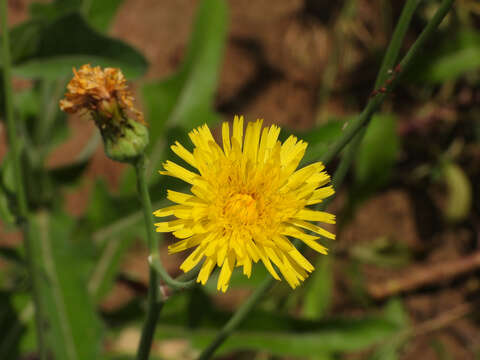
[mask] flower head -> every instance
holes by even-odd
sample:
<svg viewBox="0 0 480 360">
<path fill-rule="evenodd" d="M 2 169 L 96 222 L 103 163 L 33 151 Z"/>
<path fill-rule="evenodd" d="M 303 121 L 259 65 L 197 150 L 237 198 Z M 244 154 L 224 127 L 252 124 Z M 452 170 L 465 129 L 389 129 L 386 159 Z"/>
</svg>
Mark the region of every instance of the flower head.
<svg viewBox="0 0 480 360">
<path fill-rule="evenodd" d="M 199 172 L 193 172 L 170 161 L 164 162 L 162 174 L 179 178 L 191 185 L 191 195 L 169 190 L 167 197 L 177 204 L 155 211 L 157 217 L 175 216 L 172 220 L 157 223 L 157 232 L 172 232 L 179 241 L 168 247 L 171 254 L 195 247 L 180 267 L 183 271 L 188 272 L 204 259 L 197 281 L 205 284 L 215 266 L 221 267 L 217 288 L 223 292 L 227 290 L 234 266 L 242 267 L 245 275 L 250 278 L 253 262 L 262 261 L 266 268 L 275 279 L 281 280 L 272 262 L 293 289 L 315 269 L 312 265 L 296 248 L 291 242 L 291 238 L 299 239 L 318 252 L 326 254 L 326 249 L 318 241 L 319 237 L 305 233 L 305 229 L 334 240 L 335 235 L 309 221 L 318 221 L 331 224 L 335 223 L 335 216 L 328 213 L 311 209 L 307 206 L 316 204 L 334 193 L 332 186 L 327 186 L 331 177 L 324 171 L 324 166 L 320 161 L 297 170 L 308 144 L 291 135 L 283 144 L 277 139 L 281 129 L 275 125 L 262 129 L 262 120 L 248 123 L 243 137 L 243 117 L 234 117 L 232 137 L 227 121 L 222 125 L 223 150 L 215 141 L 206 124 L 188 133 L 194 147 L 193 154 L 177 142 L 171 147 L 175 153 Z"/>
<path fill-rule="evenodd" d="M 118 104 L 121 109 L 129 111 L 135 114 L 138 121 L 144 124 L 143 114 L 134 108 L 133 104 L 134 98 L 128 87 L 126 80 L 120 69 L 116 68 L 106 68 L 103 70 L 98 66 L 92 68 L 90 64 L 84 64 L 79 70 L 73 69 L 74 76 L 67 85 L 67 92 L 64 99 L 60 100 L 60 109 L 69 113 L 75 113 L 81 110 L 97 111 L 101 111 L 111 118 L 115 115 L 112 108 L 112 103 Z"/>
<path fill-rule="evenodd" d="M 68 113 L 86 112 L 91 115 L 101 132 L 103 137 L 107 154 L 116 161 L 129 161 L 137 157 L 144 149 L 148 143 L 148 134 L 142 112 L 136 109 L 133 104 L 134 99 L 125 78 L 120 69 L 114 68 L 108 68 L 102 69 L 98 66 L 92 68 L 89 64 L 81 66 L 79 70 L 73 69 L 74 76 L 67 86 L 67 92 L 64 99 L 60 100 L 60 109 Z"/>
</svg>

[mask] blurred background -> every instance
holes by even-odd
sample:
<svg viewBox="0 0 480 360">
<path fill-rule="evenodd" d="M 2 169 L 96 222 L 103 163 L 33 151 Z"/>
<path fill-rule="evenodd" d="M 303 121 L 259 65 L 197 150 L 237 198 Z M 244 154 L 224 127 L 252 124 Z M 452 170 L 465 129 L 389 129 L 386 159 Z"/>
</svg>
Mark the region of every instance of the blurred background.
<svg viewBox="0 0 480 360">
<path fill-rule="evenodd" d="M 264 124 L 279 124 L 284 135 L 295 133 L 310 143 L 307 161 L 316 160 L 341 133 L 345 123 L 359 113 L 369 99 L 384 54 L 405 1 L 371 0 L 256 0 L 204 1 L 184 0 L 9 1 L 17 114 L 25 123 L 24 136 L 28 139 L 38 117 L 51 117 L 43 136 L 32 138 L 32 148 L 44 149 L 45 178 L 37 176 L 34 158 L 28 159 L 33 175 L 27 185 L 32 210 L 52 212 L 52 246 L 58 272 L 66 274 L 59 281 L 67 300 L 66 313 L 84 329 L 72 329 L 75 337 L 94 341 L 99 352 L 86 352 L 90 358 L 131 359 L 137 348 L 148 283 L 147 252 L 131 168 L 107 159 L 94 123 L 85 116 L 66 116 L 57 111 L 58 101 L 63 95 L 72 67 L 87 63 L 121 67 L 135 90 L 138 107 L 142 109 L 151 128 L 151 194 L 157 208 L 164 203 L 167 181 L 157 174 L 161 161 L 173 157 L 167 145 L 179 138 L 187 146 L 186 132 L 206 121 L 212 126 L 240 114 L 248 120 L 265 119 Z M 419 59 L 373 119 L 345 181 L 328 210 L 337 215 L 337 241 L 325 243 L 331 250 L 327 258 L 306 252 L 317 269 L 303 285 L 294 291 L 280 282 L 218 353 L 220 359 L 384 359 L 421 360 L 480 359 L 480 197 L 480 3 L 476 0 L 458 0 Z M 161 314 L 152 359 L 192 359 L 267 274 L 259 265 L 250 280 L 235 272 L 228 293 L 217 294 L 213 278 L 206 287 L 172 297 Z M 1 294 L 0 334 L 1 359 L 35 359 L 33 328 L 27 278 L 21 259 L 21 235 L 12 224 L 7 209 L 2 218 L 0 241 Z M 412 44 L 438 7 L 439 1 L 421 0 L 407 33 L 401 56 Z M 167 237 L 162 252 L 166 269 L 175 276 L 184 255 L 167 255 L 166 245 L 174 240 Z M 8 160 L 3 122 L 0 146 L 4 183 Z M 91 308 L 86 310 L 69 297 L 88 297 Z M 78 282 L 78 290 L 72 289 L 70 276 Z M 327 168 L 333 174 L 336 162 Z M 72 240 L 65 249 L 65 238 Z"/>
</svg>

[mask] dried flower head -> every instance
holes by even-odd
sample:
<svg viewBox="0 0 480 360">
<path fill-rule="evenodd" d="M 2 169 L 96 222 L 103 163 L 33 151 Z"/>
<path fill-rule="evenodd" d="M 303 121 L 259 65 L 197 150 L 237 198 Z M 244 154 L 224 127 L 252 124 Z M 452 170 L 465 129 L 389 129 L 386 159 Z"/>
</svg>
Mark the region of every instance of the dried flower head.
<svg viewBox="0 0 480 360">
<path fill-rule="evenodd" d="M 65 95 L 65 99 L 60 100 L 60 108 L 64 111 L 70 113 L 75 113 L 82 110 L 101 112 L 112 119 L 114 116 L 114 104 L 118 105 L 121 110 L 132 112 L 135 116 L 137 121 L 144 123 L 143 114 L 135 108 L 133 104 L 134 98 L 130 90 L 123 74 L 119 68 L 106 68 L 103 70 L 98 66 L 92 68 L 90 64 L 84 64 L 79 70 L 73 69 L 74 76 L 67 86 L 68 91 Z"/>
<path fill-rule="evenodd" d="M 120 69 L 112 68 L 101 69 L 97 66 L 92 68 L 89 64 L 81 66 L 79 70 L 73 69 L 74 76 L 67 86 L 67 92 L 64 99 L 60 100 L 60 107 L 64 112 L 73 113 L 82 111 L 90 114 L 101 132 L 107 155 L 112 159 L 123 162 L 129 162 L 135 160 L 144 150 L 148 143 L 148 131 L 142 113 L 133 106 L 134 98 Z"/>
<path fill-rule="evenodd" d="M 167 198 L 178 204 L 158 210 L 154 213 L 157 217 L 175 216 L 173 220 L 156 223 L 158 232 L 172 232 L 179 241 L 168 247 L 171 254 L 192 248 L 196 248 L 180 266 L 183 271 L 188 272 L 204 259 L 197 281 L 205 284 L 215 266 L 221 267 L 217 288 L 225 292 L 228 288 L 231 275 L 235 266 L 241 266 L 245 275 L 250 278 L 253 264 L 261 260 L 274 279 L 281 280 L 272 262 L 293 289 L 314 270 L 313 265 L 301 254 L 291 242 L 290 238 L 297 238 L 319 253 L 326 254 L 326 248 L 318 242 L 319 237 L 305 233 L 304 229 L 334 240 L 335 235 L 309 221 L 318 221 L 331 224 L 335 223 L 334 215 L 308 208 L 335 193 L 333 187 L 328 185 L 330 178 L 321 162 L 317 162 L 296 170 L 308 145 L 292 135 L 282 144 L 278 139 L 280 128 L 274 125 L 262 130 L 262 121 L 250 122 L 243 137 L 243 118 L 235 117 L 231 137 L 229 123 L 224 123 L 222 128 L 223 150 L 214 140 L 208 127 L 204 125 L 190 132 L 189 136 L 195 147 L 192 153 L 177 142 L 171 147 L 175 153 L 199 172 L 193 172 L 170 161 L 164 162 L 162 174 L 179 178 L 191 185 L 191 194 L 168 190 Z"/>
</svg>

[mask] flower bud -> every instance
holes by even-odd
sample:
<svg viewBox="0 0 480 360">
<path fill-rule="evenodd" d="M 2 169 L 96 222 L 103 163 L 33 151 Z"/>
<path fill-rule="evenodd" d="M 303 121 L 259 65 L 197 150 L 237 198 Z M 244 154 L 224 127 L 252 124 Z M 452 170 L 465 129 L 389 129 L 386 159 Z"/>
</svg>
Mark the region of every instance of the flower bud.
<svg viewBox="0 0 480 360">
<path fill-rule="evenodd" d="M 120 69 L 93 67 L 87 64 L 82 66 L 79 70 L 73 69 L 74 76 L 67 86 L 67 92 L 64 99 L 60 100 L 60 108 L 67 113 L 85 112 L 90 114 L 100 131 L 103 139 L 106 153 L 111 159 L 122 162 L 132 162 L 141 155 L 148 143 L 148 130 L 142 113 L 133 106 L 133 96 Z"/>
<path fill-rule="evenodd" d="M 127 122 L 121 128 L 123 134 L 119 136 L 105 136 L 106 131 L 102 131 L 102 135 L 107 156 L 114 160 L 122 162 L 130 162 L 134 160 L 143 153 L 145 148 L 148 144 L 149 138 L 148 130 L 146 126 L 132 119 L 127 119 Z"/>
</svg>

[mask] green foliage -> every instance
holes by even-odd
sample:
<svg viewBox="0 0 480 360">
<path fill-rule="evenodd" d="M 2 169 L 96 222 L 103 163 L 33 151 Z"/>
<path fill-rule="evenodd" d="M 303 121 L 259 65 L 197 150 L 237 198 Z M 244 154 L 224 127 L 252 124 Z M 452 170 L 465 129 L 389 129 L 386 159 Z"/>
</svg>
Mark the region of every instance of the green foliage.
<svg viewBox="0 0 480 360">
<path fill-rule="evenodd" d="M 468 178 L 462 168 L 455 164 L 448 162 L 442 168 L 442 175 L 447 191 L 447 200 L 443 209 L 444 215 L 448 221 L 457 222 L 464 220 L 469 215 L 472 204 L 472 186 Z"/>
<path fill-rule="evenodd" d="M 91 26 L 99 31 L 103 32 L 107 31 L 119 7 L 123 4 L 124 0 L 107 0 L 97 1 L 92 0 L 88 1 L 83 1 L 83 4 L 88 4 L 83 6 L 87 14 L 87 18 Z"/>
<path fill-rule="evenodd" d="M 248 317 L 243 325 L 234 333 L 229 338 L 218 351 L 222 354 L 240 350 L 255 350 L 266 351 L 274 355 L 293 356 L 309 356 L 313 354 L 362 350 L 387 339 L 399 330 L 397 322 L 393 320 L 387 311 L 381 316 L 370 316 L 354 319 L 344 319 L 338 318 L 321 321 L 313 321 L 297 319 L 266 312 L 255 311 Z M 208 326 L 198 324 L 193 328 L 180 327 L 177 319 L 165 314 L 164 321 L 159 327 L 156 335 L 160 338 L 189 338 L 194 347 L 201 348 L 210 343 L 217 329 L 210 327 L 216 323 L 221 324 L 228 315 L 209 311 L 207 306 L 203 306 L 202 317 L 212 325 Z"/>
<path fill-rule="evenodd" d="M 48 25 L 42 26 L 36 35 L 35 46 L 25 58 L 18 62 L 14 62 L 14 74 L 19 76 L 50 79 L 58 79 L 71 74 L 72 67 L 77 67 L 81 64 L 88 63 L 105 67 L 120 67 L 127 78 L 134 78 L 142 75 L 146 72 L 147 63 L 144 57 L 131 47 L 119 40 L 107 37 L 93 30 L 78 13 L 70 13 Z M 31 27 L 39 26 L 33 23 Z M 30 32 L 30 27 L 26 27 Z"/>
<path fill-rule="evenodd" d="M 203 123 L 213 124 L 220 118 L 213 110 L 213 98 L 218 79 L 219 67 L 221 63 L 227 28 L 227 6 L 223 0 L 205 0 L 200 3 L 185 59 L 177 73 L 166 79 L 148 83 L 143 86 L 142 93 L 146 109 L 146 115 L 150 128 L 150 167 L 156 170 L 159 166 L 159 161 L 163 158 L 165 150 L 172 138 L 170 129 L 180 128 L 184 133 Z M 126 180 L 128 190 L 132 188 L 134 174 L 130 172 Z"/>
<path fill-rule="evenodd" d="M 76 238 L 73 219 L 61 213 L 55 213 L 51 215 L 46 213 L 40 213 L 35 217 L 32 232 L 35 236 L 35 243 L 34 255 L 39 258 L 41 289 L 41 299 L 45 308 L 46 336 L 51 349 L 58 359 L 91 359 L 98 358 L 100 353 L 101 325 L 86 288 L 86 273 L 89 256 L 81 239 Z"/>
<path fill-rule="evenodd" d="M 406 312 L 403 305 L 399 299 L 392 299 L 387 305 L 385 311 L 385 315 L 392 321 L 398 325 L 398 329 L 396 333 L 378 346 L 369 358 L 369 360 L 396 360 L 400 358 L 399 355 L 401 349 L 407 339 L 407 332 L 409 328 L 408 314 Z"/>
<path fill-rule="evenodd" d="M 359 188 L 369 191 L 372 191 L 383 185 L 388 181 L 391 174 L 399 152 L 400 144 L 396 129 L 396 119 L 394 115 L 390 114 L 379 114 L 373 116 L 364 137 L 357 155 L 355 165 L 355 179 Z"/>
<path fill-rule="evenodd" d="M 333 256 L 320 256 L 315 265 L 315 270 L 308 281 L 307 286 L 307 291 L 304 299 L 303 312 L 304 316 L 308 318 L 317 319 L 325 315 L 332 301 L 333 273 Z"/>
<path fill-rule="evenodd" d="M 313 128 L 304 132 L 296 132 L 295 136 L 309 144 L 308 150 L 302 160 L 302 164 L 306 164 L 318 160 L 319 156 L 327 150 L 328 146 L 341 136 L 344 123 L 348 120 L 344 119 L 332 119 L 332 120 L 322 125 Z M 281 133 L 280 138 L 284 140 L 290 131 L 286 130 Z"/>
<path fill-rule="evenodd" d="M 385 237 L 381 237 L 376 239 L 372 239 L 367 243 L 354 246 L 350 251 L 351 257 L 362 262 L 372 264 L 383 267 L 400 267 L 409 263 L 411 256 L 410 252 L 405 244 Z"/>
<path fill-rule="evenodd" d="M 480 67 L 480 32 L 470 29 L 448 34 L 444 36 L 441 42 L 429 55 L 422 58 L 411 72 L 409 77 L 412 81 L 425 82 L 436 84 L 451 80 L 455 80 L 459 78 L 475 71 Z"/>
<path fill-rule="evenodd" d="M 53 21 L 60 17 L 73 12 L 82 12 L 91 26 L 101 32 L 106 32 L 118 8 L 123 2 L 123 0 L 104 0 L 100 1 L 88 0 L 55 0 L 50 3 L 43 3 L 37 2 L 30 5 L 30 12 L 33 18 L 38 18 L 42 21 Z"/>
<path fill-rule="evenodd" d="M 12 303 L 12 294 L 7 292 L 1 291 L 0 294 L 0 331 L 3 335 L 0 341 L 0 357 L 5 360 L 15 360 L 20 358 L 20 341 L 25 330 Z"/>
</svg>

